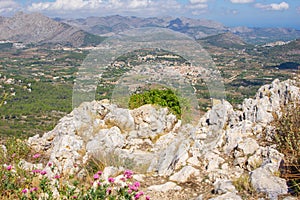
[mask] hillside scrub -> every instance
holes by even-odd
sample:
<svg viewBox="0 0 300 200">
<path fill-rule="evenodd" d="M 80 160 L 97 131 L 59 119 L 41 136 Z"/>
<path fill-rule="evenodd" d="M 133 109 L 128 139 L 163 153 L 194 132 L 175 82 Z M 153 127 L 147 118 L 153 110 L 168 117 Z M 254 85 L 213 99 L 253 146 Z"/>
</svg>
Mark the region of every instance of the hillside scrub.
<svg viewBox="0 0 300 200">
<path fill-rule="evenodd" d="M 85 176 L 83 180 L 73 176 L 63 176 L 57 172 L 56 166 L 50 162 L 45 162 L 45 155 L 31 151 L 24 141 L 14 138 L 9 138 L 5 143 L 6 147 L 0 145 L 0 199 L 13 199 L 32 200 L 43 199 L 47 200 L 56 199 L 73 199 L 90 200 L 94 199 L 113 200 L 132 200 L 143 199 L 150 200 L 150 197 L 145 195 L 143 191 L 140 190 L 141 184 L 137 181 L 133 181 L 133 172 L 130 170 L 125 170 L 123 174 L 116 177 L 109 177 L 105 179 L 101 170 L 96 171 L 87 171 L 87 176 Z M 31 161 L 33 165 L 27 169 L 24 159 Z M 50 172 L 44 169 L 43 166 L 47 166 L 50 170 Z"/>
<path fill-rule="evenodd" d="M 282 109 L 282 115 L 280 118 L 276 118 L 274 122 L 275 127 L 276 127 L 274 136 L 273 137 L 273 142 L 277 145 L 277 149 L 282 153 L 283 153 L 285 157 L 283 163 L 283 167 L 282 177 L 286 179 L 291 193 L 296 195 L 300 195 L 300 102 L 298 102 L 289 104 Z"/>
<path fill-rule="evenodd" d="M 171 89 L 151 89 L 153 90 L 146 91 L 142 93 L 136 94 L 131 95 L 129 103 L 129 108 L 132 109 L 137 108 L 143 105 L 148 104 L 158 105 L 164 107 L 168 107 L 172 113 L 176 115 L 179 120 L 181 117 L 181 110 L 180 103 L 177 96 L 176 95 Z"/>
</svg>

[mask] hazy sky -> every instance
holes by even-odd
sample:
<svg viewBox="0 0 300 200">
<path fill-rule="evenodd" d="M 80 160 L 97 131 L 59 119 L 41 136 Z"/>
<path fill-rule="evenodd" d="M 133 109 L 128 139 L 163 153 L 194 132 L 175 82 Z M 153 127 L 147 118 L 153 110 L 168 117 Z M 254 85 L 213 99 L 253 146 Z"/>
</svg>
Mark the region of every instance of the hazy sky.
<svg viewBox="0 0 300 200">
<path fill-rule="evenodd" d="M 292 27 L 300 30 L 300 0 L 215 0 L 0 0 L 0 15 L 7 16 L 12 15 L 15 11 L 35 12 L 39 12 L 51 17 L 80 18 L 90 16 L 103 16 L 119 14 L 119 15 L 148 17 L 163 16 L 182 16 L 194 18 L 201 18 L 212 19 L 221 22 L 227 26 L 240 26 L 263 27 Z"/>
</svg>

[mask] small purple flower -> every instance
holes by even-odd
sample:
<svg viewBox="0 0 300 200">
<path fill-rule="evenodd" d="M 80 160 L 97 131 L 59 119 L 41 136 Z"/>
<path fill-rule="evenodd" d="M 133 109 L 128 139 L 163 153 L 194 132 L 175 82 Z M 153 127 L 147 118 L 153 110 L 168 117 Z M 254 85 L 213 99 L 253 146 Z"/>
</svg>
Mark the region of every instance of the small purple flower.
<svg viewBox="0 0 300 200">
<path fill-rule="evenodd" d="M 127 179 L 131 179 L 132 178 L 133 172 L 130 170 L 125 170 L 124 173 L 124 175 Z"/>
<path fill-rule="evenodd" d="M 119 179 L 122 181 L 125 182 L 127 180 L 123 177 Z"/>
<path fill-rule="evenodd" d="M 130 195 L 133 191 L 130 189 L 128 189 L 127 193 L 128 192 Z"/>
<path fill-rule="evenodd" d="M 95 179 L 93 180 L 97 180 L 101 177 L 97 174 L 94 174 L 93 178 Z"/>
<path fill-rule="evenodd" d="M 139 199 L 141 195 L 138 193 L 134 196 L 135 198 L 135 200 Z"/>
<path fill-rule="evenodd" d="M 28 191 L 28 189 L 23 189 L 22 192 L 24 194 L 26 194 Z"/>
<path fill-rule="evenodd" d="M 97 174 L 101 176 L 103 173 L 102 171 L 98 171 Z"/>
<path fill-rule="evenodd" d="M 48 167 L 51 167 L 53 164 L 50 162 L 48 162 L 47 166 L 48 164 Z"/>
<path fill-rule="evenodd" d="M 60 177 L 60 175 L 56 175 L 55 174 L 54 179 L 59 179 Z"/>
<path fill-rule="evenodd" d="M 134 185 L 129 185 L 129 189 L 133 191 L 138 191 L 138 188 Z"/>
<path fill-rule="evenodd" d="M 150 200 L 150 198 L 151 197 L 147 196 L 146 195 L 145 200 Z"/>
<path fill-rule="evenodd" d="M 138 199 L 143 195 L 145 194 L 143 193 L 145 192 L 141 191 L 135 195 L 135 199 L 137 200 Z"/>
<path fill-rule="evenodd" d="M 33 173 L 41 173 L 41 170 L 37 169 L 32 170 Z"/>
<path fill-rule="evenodd" d="M 115 179 L 111 177 L 109 177 L 108 180 L 110 183 L 114 183 L 115 181 Z"/>
<path fill-rule="evenodd" d="M 5 168 L 9 171 L 12 169 L 12 165 L 9 165 Z"/>
<path fill-rule="evenodd" d="M 34 187 L 30 189 L 30 193 L 37 191 L 39 189 L 36 187 Z"/>
<path fill-rule="evenodd" d="M 43 175 L 47 174 L 47 172 L 43 170 L 43 171 L 40 172 L 41 175 Z"/>
<path fill-rule="evenodd" d="M 33 158 L 35 158 L 35 159 L 40 157 L 42 155 L 38 153 L 36 154 L 35 155 L 34 153 Z"/>
<path fill-rule="evenodd" d="M 134 185 L 135 187 L 139 188 L 140 186 L 140 182 L 135 182 Z"/>
</svg>

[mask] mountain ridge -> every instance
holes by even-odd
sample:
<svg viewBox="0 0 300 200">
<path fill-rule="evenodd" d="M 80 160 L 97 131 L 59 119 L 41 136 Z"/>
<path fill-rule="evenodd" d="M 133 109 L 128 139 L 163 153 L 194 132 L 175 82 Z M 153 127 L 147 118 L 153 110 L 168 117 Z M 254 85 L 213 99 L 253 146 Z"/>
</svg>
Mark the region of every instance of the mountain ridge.
<svg viewBox="0 0 300 200">
<path fill-rule="evenodd" d="M 25 43 L 26 44 L 59 44 L 69 46 L 78 47 L 88 45 L 96 45 L 100 43 L 101 37 L 96 35 L 94 39 L 98 38 L 99 42 L 91 43 L 87 42 L 86 38 L 91 36 L 91 34 L 69 25 L 68 24 L 55 21 L 54 20 L 39 13 L 28 14 L 21 12 L 17 12 L 14 16 L 10 17 L 3 17 L 0 21 L 0 40 L 7 40 Z"/>
<path fill-rule="evenodd" d="M 228 27 L 216 21 L 205 19 L 195 19 L 183 17 L 154 17 L 144 18 L 132 16 L 124 16 L 116 15 L 101 17 L 91 17 L 76 19 L 51 18 L 39 13 L 28 13 L 19 12 L 11 17 L 0 17 L 0 40 L 7 40 L 25 43 L 26 44 L 57 44 L 65 46 L 79 47 L 86 46 L 97 46 L 105 37 L 110 36 L 135 28 L 151 27 L 168 28 L 188 35 L 196 39 L 200 39 L 212 36 L 228 33 L 234 34 L 238 38 L 238 43 L 241 43 L 240 39 L 249 44 L 259 45 L 278 41 L 290 41 L 300 38 L 300 30 L 288 28 L 260 28 L 238 27 Z M 227 36 L 233 37 L 231 34 Z"/>
<path fill-rule="evenodd" d="M 248 43 L 253 44 L 262 44 L 270 42 L 274 42 L 279 40 L 288 41 L 300 38 L 300 30 L 289 28 L 255 28 L 239 26 L 241 27 L 227 27 L 219 22 L 206 19 L 195 19 L 183 17 L 151 17 L 147 18 L 122 16 L 118 15 L 110 15 L 112 16 L 98 17 L 92 17 L 77 19 L 60 19 L 58 20 L 80 28 L 86 31 L 94 34 L 110 36 L 131 28 L 152 27 L 156 27 L 169 28 L 175 31 L 187 34 L 192 37 L 198 39 L 223 33 L 230 32 L 238 36 Z M 119 26 L 123 28 L 118 28 Z"/>
</svg>

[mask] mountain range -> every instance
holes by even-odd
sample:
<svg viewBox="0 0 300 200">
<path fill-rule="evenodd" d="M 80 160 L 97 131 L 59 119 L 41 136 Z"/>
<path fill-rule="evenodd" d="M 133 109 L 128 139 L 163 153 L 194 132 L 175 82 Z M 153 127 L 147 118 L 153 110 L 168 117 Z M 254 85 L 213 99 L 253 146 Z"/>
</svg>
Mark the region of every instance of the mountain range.
<svg viewBox="0 0 300 200">
<path fill-rule="evenodd" d="M 20 12 L 11 17 L 0 17 L 0 40 L 6 40 L 20 42 L 27 44 L 59 44 L 65 46 L 71 46 L 78 47 L 83 46 L 96 45 L 100 43 L 103 39 L 102 37 L 98 36 L 92 34 L 75 27 L 69 25 L 65 23 L 58 22 L 39 13 L 29 14 Z"/>
<path fill-rule="evenodd" d="M 170 17 L 157 18 L 157 17 L 146 18 L 118 16 L 117 14 L 112 16 L 102 17 L 90 17 L 83 19 L 62 19 L 56 18 L 56 20 L 79 28 L 93 34 L 109 36 L 127 30 L 131 28 L 154 27 L 169 28 L 175 31 L 187 34 L 195 39 L 199 39 L 228 32 L 240 37 L 245 43 L 254 44 L 263 44 L 276 41 L 288 41 L 300 38 L 300 30 L 297 30 L 289 28 L 261 28 L 239 27 L 228 27 L 218 22 L 205 19 L 194 19 L 182 17 L 178 18 Z M 232 36 L 229 33 L 228 36 Z"/>
<path fill-rule="evenodd" d="M 0 40 L 7 40 L 25 43 L 26 44 L 57 44 L 65 46 L 81 47 L 84 46 L 94 46 L 100 43 L 104 38 L 133 28 L 154 27 L 168 28 L 188 35 L 196 39 L 202 39 L 208 37 L 208 39 L 213 40 L 221 46 L 226 45 L 226 39 L 224 42 L 224 38 L 229 37 L 228 40 L 236 42 L 238 46 L 249 44 L 263 44 L 276 41 L 288 41 L 300 38 L 300 30 L 285 28 L 260 28 L 238 27 L 227 27 L 220 23 L 215 21 L 203 19 L 194 19 L 182 17 L 178 18 L 170 17 L 164 17 L 160 18 L 156 17 L 147 18 L 122 16 L 117 15 L 102 17 L 92 17 L 77 19 L 66 19 L 56 18 L 52 19 L 36 12 L 29 14 L 21 12 L 17 12 L 13 17 L 0 17 Z M 222 39 L 218 38 L 221 34 Z"/>
</svg>

